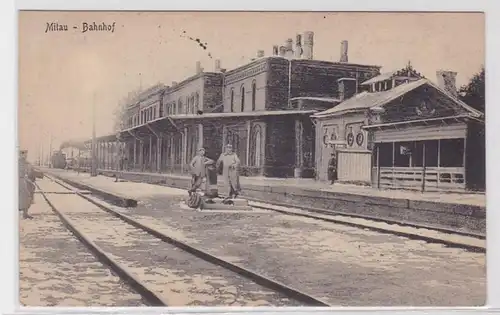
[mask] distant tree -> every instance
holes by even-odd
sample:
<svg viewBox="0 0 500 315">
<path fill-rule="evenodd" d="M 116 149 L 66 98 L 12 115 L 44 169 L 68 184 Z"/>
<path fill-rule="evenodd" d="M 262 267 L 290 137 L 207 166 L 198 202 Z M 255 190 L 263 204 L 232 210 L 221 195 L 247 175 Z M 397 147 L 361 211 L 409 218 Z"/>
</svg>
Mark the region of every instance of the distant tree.
<svg viewBox="0 0 500 315">
<path fill-rule="evenodd" d="M 132 104 L 131 103 L 135 101 L 136 97 L 141 93 L 141 90 L 138 90 L 131 92 L 125 97 L 120 101 L 113 112 L 114 116 L 113 127 L 113 132 L 117 132 L 123 129 L 123 126 L 128 118 L 128 106 Z"/>
<path fill-rule="evenodd" d="M 485 69 L 483 65 L 479 73 L 475 74 L 469 82 L 469 83 L 461 87 L 459 90 L 460 99 L 467 104 L 472 107 L 484 113 L 485 111 Z"/>
</svg>

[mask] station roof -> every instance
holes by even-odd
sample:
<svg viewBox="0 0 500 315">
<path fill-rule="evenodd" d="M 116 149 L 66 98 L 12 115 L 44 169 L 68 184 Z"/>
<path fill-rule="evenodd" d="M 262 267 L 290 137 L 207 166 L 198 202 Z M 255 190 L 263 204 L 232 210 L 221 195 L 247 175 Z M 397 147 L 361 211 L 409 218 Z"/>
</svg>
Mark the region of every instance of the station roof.
<svg viewBox="0 0 500 315">
<path fill-rule="evenodd" d="M 375 107 L 382 107 L 399 97 L 421 86 L 426 85 L 430 86 L 451 99 L 459 106 L 463 108 L 473 116 L 478 117 L 484 116 L 481 112 L 474 109 L 458 99 L 451 96 L 445 91 L 440 88 L 427 79 L 421 79 L 416 81 L 412 81 L 397 86 L 389 90 L 378 92 L 363 92 L 352 97 L 334 107 L 314 115 L 311 117 L 318 118 L 327 117 L 350 111 L 357 111 L 364 110 Z"/>
</svg>

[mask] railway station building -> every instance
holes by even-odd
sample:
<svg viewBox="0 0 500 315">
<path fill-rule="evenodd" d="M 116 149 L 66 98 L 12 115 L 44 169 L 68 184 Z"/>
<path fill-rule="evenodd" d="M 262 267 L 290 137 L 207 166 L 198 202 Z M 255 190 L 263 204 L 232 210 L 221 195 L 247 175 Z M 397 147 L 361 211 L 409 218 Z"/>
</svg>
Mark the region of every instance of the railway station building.
<svg viewBox="0 0 500 315">
<path fill-rule="evenodd" d="M 445 71 L 439 72 L 437 85 L 423 77 L 409 65 L 395 72 L 380 74 L 380 66 L 348 63 L 347 41 L 340 43 L 340 61 L 323 61 L 313 59 L 314 36 L 311 31 L 297 36 L 295 43 L 289 38 L 282 46 L 274 45 L 272 55 L 266 57 L 262 50 L 257 51 L 256 57 L 247 63 L 229 71 L 222 68 L 219 60 L 215 60 L 213 72 L 205 72 L 198 61 L 193 77 L 167 85 L 159 84 L 142 92 L 129 102 L 121 130 L 116 134 L 97 138 L 98 168 L 115 168 L 119 156 L 126 156 L 125 168 L 130 171 L 181 174 L 188 172 L 188 165 L 199 147 L 206 148 L 207 156 L 216 160 L 226 144 L 231 144 L 241 160 L 241 176 L 291 177 L 314 178 L 320 181 L 327 181 L 328 163 L 333 152 L 337 156 L 338 182 L 385 188 L 402 188 L 423 190 L 458 191 L 472 188 L 484 188 L 484 151 L 478 150 L 480 140 L 477 131 L 484 127 L 483 115 L 458 99 L 454 82 L 456 73 Z"/>
<path fill-rule="evenodd" d="M 169 86 L 158 85 L 143 92 L 128 107 L 129 114 L 123 123 L 124 127 L 119 134 L 119 140 L 124 143 L 129 169 L 139 171 L 181 173 L 188 171 L 187 165 L 195 154 L 198 147 L 206 147 L 208 157 L 216 159 L 223 150 L 224 144 L 232 144 L 242 163 L 241 171 L 243 176 L 302 177 L 315 178 L 315 127 L 309 115 L 329 108 L 343 100 L 347 95 L 355 93 L 358 83 L 379 75 L 380 66 L 354 64 L 347 62 L 347 42 L 342 42 L 340 62 L 313 60 L 313 32 L 304 32 L 304 40 L 299 34 L 294 47 L 293 39 L 288 39 L 283 46 L 274 45 L 272 56 L 265 56 L 262 50 L 258 51 L 255 58 L 248 63 L 229 71 L 222 69 L 220 61 L 216 60 L 213 72 L 205 72 L 197 61 L 195 75 L 180 82 L 174 82 Z M 105 137 L 97 141 L 107 148 L 112 140 Z"/>
</svg>

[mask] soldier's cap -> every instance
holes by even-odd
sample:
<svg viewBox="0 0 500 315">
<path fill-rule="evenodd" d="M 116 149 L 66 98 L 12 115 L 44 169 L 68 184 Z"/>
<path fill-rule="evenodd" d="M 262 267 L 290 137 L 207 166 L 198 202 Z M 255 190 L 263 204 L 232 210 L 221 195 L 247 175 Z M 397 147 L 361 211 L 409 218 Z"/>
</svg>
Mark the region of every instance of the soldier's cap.
<svg viewBox="0 0 500 315">
<path fill-rule="evenodd" d="M 198 151 L 206 151 L 204 147 L 200 147 L 199 149 L 198 147 Z"/>
<path fill-rule="evenodd" d="M 20 150 L 20 154 L 25 154 L 29 151 L 26 150 Z"/>
</svg>

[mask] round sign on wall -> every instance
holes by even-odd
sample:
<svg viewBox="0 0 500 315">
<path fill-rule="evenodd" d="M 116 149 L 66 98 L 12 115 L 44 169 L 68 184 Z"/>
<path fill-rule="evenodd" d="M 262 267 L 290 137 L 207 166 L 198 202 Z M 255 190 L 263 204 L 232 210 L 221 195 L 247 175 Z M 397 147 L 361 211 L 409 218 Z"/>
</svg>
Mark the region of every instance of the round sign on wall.
<svg viewBox="0 0 500 315">
<path fill-rule="evenodd" d="M 350 132 L 347 136 L 347 144 L 350 146 L 352 146 L 354 142 L 354 136 L 352 132 Z"/>
<path fill-rule="evenodd" d="M 361 132 L 359 132 L 356 136 L 356 142 L 358 146 L 362 146 L 364 141 L 364 134 Z"/>
</svg>

